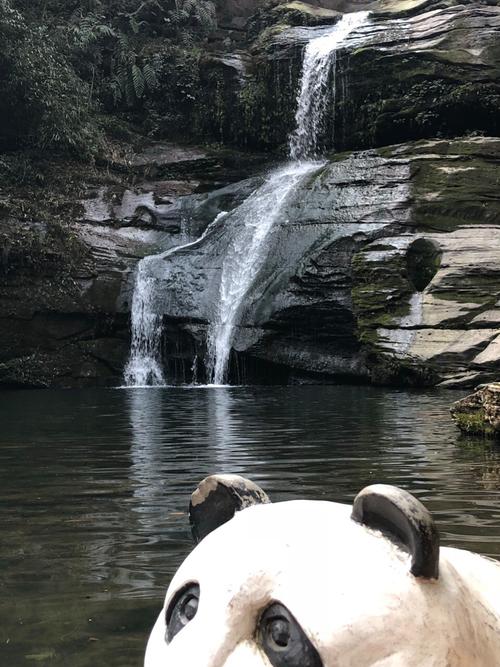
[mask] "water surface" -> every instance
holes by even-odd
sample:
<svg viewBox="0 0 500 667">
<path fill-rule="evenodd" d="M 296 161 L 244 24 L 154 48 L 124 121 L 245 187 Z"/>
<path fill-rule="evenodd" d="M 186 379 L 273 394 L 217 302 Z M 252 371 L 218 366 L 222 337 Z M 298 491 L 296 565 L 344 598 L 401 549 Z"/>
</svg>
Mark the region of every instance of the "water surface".
<svg viewBox="0 0 500 667">
<path fill-rule="evenodd" d="M 427 504 L 438 522 L 443 542 L 500 558 L 500 461 L 498 449 L 479 440 L 462 439 L 450 421 L 447 408 L 459 395 L 449 392 L 409 392 L 346 386 L 342 387 L 279 387 L 19 392 L 0 392 L 0 621 L 0 664 L 12 667 L 39 665 L 82 667 L 133 667 L 141 665 L 147 635 L 161 604 L 170 576 L 191 548 L 186 511 L 190 494 L 200 479 L 213 472 L 238 472 L 258 482 L 274 499 L 311 498 L 350 502 L 361 487 L 374 482 L 392 483 L 407 488 Z"/>
</svg>

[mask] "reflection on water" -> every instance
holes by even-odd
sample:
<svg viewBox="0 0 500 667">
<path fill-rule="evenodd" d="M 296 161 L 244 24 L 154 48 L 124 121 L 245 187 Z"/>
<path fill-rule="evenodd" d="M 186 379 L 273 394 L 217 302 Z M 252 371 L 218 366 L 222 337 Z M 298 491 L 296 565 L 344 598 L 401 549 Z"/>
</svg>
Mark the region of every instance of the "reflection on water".
<svg viewBox="0 0 500 667">
<path fill-rule="evenodd" d="M 190 493 L 202 477 L 214 472 L 237 472 L 257 481 L 276 500 L 304 497 L 350 502 L 360 488 L 374 482 L 393 483 L 412 491 L 427 504 L 437 519 L 444 542 L 500 557 L 500 457 L 497 449 L 477 440 L 461 440 L 448 417 L 448 406 L 458 395 L 451 393 L 414 393 L 358 387 L 224 387 L 199 389 L 147 389 L 64 392 L 1 393 L 0 398 L 0 473 L 2 538 L 0 545 L 0 664 L 15 667 L 30 665 L 132 667 L 141 664 L 146 637 L 161 603 L 168 580 L 191 547 L 186 511 Z"/>
</svg>

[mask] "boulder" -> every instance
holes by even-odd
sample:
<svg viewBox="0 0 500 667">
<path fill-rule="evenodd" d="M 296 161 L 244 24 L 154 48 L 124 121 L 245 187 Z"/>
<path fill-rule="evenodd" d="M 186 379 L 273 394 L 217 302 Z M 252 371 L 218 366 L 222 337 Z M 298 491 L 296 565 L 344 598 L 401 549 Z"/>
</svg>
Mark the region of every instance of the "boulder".
<svg viewBox="0 0 500 667">
<path fill-rule="evenodd" d="M 497 382 L 479 386 L 477 390 L 472 394 L 454 403 L 450 409 L 452 418 L 463 433 L 490 436 L 500 436 L 500 382 Z"/>
</svg>

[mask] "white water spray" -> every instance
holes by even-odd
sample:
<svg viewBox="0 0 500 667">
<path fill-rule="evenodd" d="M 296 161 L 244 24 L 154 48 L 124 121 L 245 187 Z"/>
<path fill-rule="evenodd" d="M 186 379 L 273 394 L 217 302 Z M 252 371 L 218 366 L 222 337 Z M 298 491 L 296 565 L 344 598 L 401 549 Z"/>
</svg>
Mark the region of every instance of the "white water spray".
<svg viewBox="0 0 500 667">
<path fill-rule="evenodd" d="M 234 336 L 247 297 L 268 256 L 270 235 L 286 206 L 292 199 L 302 181 L 324 164 L 313 160 L 318 154 L 318 138 L 328 104 L 335 101 L 335 76 L 336 52 L 351 33 L 366 21 L 369 12 L 359 12 L 344 15 L 330 31 L 310 41 L 305 50 L 301 83 L 297 100 L 296 127 L 289 140 L 289 151 L 292 162 L 271 172 L 263 185 L 230 214 L 232 224 L 227 226 L 227 233 L 231 235 L 222 268 L 218 307 L 214 321 L 210 323 L 207 338 L 207 378 L 215 384 L 224 384 L 227 380 L 229 360 Z M 132 311 L 132 343 L 130 359 L 125 370 L 125 380 L 128 386 L 147 385 L 165 385 L 161 362 L 162 316 L 158 312 L 155 296 L 157 279 L 150 274 L 150 263 L 199 243 L 218 219 L 220 215 L 197 241 L 142 260 L 139 265 L 134 293 Z M 333 89 L 328 92 L 328 85 L 333 71 Z M 168 268 L 161 280 L 167 279 Z"/>
<path fill-rule="evenodd" d="M 149 268 L 151 263 L 158 256 L 149 256 L 139 262 L 134 290 L 132 305 L 132 340 L 130 356 L 124 372 L 124 378 L 127 386 L 160 386 L 166 384 L 161 364 L 161 348 L 162 318 L 158 311 L 155 297 L 156 291 L 156 280 L 151 274 Z"/>
<path fill-rule="evenodd" d="M 245 299 L 268 255 L 268 240 L 273 227 L 289 198 L 294 194 L 299 183 L 309 174 L 321 166 L 319 162 L 298 162 L 289 164 L 271 172 L 263 185 L 254 192 L 232 215 L 232 237 L 222 266 L 218 310 L 215 321 L 211 324 L 208 334 L 208 348 L 207 371 L 209 380 L 217 385 L 224 384 L 227 379 L 228 365 L 233 337 Z"/>
<path fill-rule="evenodd" d="M 134 290 L 132 306 L 132 340 L 130 356 L 124 371 L 124 379 L 127 386 L 141 387 L 146 386 L 163 386 L 167 383 L 162 368 L 161 351 L 162 329 L 162 316 L 159 310 L 156 297 L 159 279 L 155 277 L 151 267 L 160 260 L 164 266 L 161 278 L 161 283 L 168 279 L 169 267 L 168 258 L 176 253 L 193 247 L 201 242 L 208 234 L 228 213 L 222 211 L 206 229 L 199 239 L 170 249 L 157 255 L 149 256 L 139 261 Z"/>
<path fill-rule="evenodd" d="M 298 160 L 317 157 L 318 151 L 318 140 L 327 107 L 332 104 L 335 109 L 336 85 L 336 57 L 337 51 L 348 36 L 365 22 L 370 12 L 357 12 L 344 15 L 334 27 L 327 33 L 308 42 L 304 53 L 302 77 L 297 100 L 297 109 L 295 117 L 296 128 L 289 140 L 290 154 L 291 160 Z M 333 80 L 330 87 L 331 76 Z"/>
<path fill-rule="evenodd" d="M 234 231 L 222 268 L 219 305 L 216 319 L 209 328 L 207 370 L 209 379 L 215 384 L 224 384 L 227 380 L 229 360 L 234 333 L 247 296 L 267 257 L 269 237 L 273 227 L 302 180 L 322 166 L 321 162 L 309 160 L 316 157 L 319 131 L 330 99 L 326 90 L 331 71 L 335 69 L 335 53 L 348 35 L 366 21 L 369 12 L 359 12 L 345 15 L 328 33 L 312 40 L 307 44 L 304 57 L 301 83 L 297 101 L 296 128 L 289 140 L 289 152 L 293 162 L 270 173 L 264 185 L 251 195 L 232 215 L 242 221 L 242 225 L 233 225 Z"/>
</svg>

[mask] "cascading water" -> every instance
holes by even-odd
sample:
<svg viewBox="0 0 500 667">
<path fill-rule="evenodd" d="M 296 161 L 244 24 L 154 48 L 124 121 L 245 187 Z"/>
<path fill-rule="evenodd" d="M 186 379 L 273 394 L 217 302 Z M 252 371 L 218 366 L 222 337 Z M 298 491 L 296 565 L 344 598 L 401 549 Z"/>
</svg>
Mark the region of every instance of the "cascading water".
<svg viewBox="0 0 500 667">
<path fill-rule="evenodd" d="M 132 340 L 130 356 L 124 371 L 124 378 L 127 386 L 161 386 L 166 384 L 166 379 L 163 372 L 161 360 L 162 316 L 158 311 L 157 294 L 157 286 L 158 280 L 151 269 L 158 260 L 163 262 L 170 256 L 176 253 L 193 247 L 201 243 L 208 234 L 228 213 L 222 211 L 206 229 L 199 239 L 170 249 L 157 255 L 148 256 L 139 262 L 134 289 L 132 307 Z M 168 279 L 168 262 L 161 278 L 162 282 Z"/>
<path fill-rule="evenodd" d="M 335 107 L 336 87 L 336 56 L 338 48 L 342 46 L 343 41 L 356 29 L 360 27 L 367 19 L 369 12 L 357 12 L 344 15 L 338 23 L 327 33 L 308 42 L 305 49 L 301 82 L 297 100 L 297 109 L 295 117 L 296 128 L 290 137 L 289 144 L 290 156 L 292 160 L 301 160 L 306 158 L 317 157 L 318 149 L 318 140 L 326 109 L 330 103 Z M 328 86 L 331 75 L 333 79 L 332 87 Z"/>
<path fill-rule="evenodd" d="M 161 365 L 161 348 L 162 316 L 157 312 L 155 295 L 156 291 L 156 281 L 149 271 L 149 266 L 156 256 L 149 256 L 140 261 L 137 272 L 132 304 L 132 340 L 130 356 L 124 372 L 124 378 L 127 386 L 160 386 L 165 384 L 165 379 Z"/>
<path fill-rule="evenodd" d="M 232 237 L 222 267 L 218 309 L 216 318 L 209 328 L 208 337 L 207 375 L 214 384 L 225 384 L 227 377 L 228 366 L 234 329 L 237 324 L 243 302 L 266 259 L 268 250 L 266 241 L 286 202 L 299 184 L 306 176 L 321 166 L 320 162 L 297 162 L 288 164 L 270 173 L 264 184 L 253 193 L 233 214 Z"/>
<path fill-rule="evenodd" d="M 245 299 L 266 259 L 267 253 L 266 241 L 290 197 L 304 178 L 322 166 L 321 162 L 310 160 L 317 157 L 318 134 L 329 100 L 326 90 L 330 75 L 336 64 L 336 51 L 348 35 L 366 21 L 369 12 L 359 12 L 345 15 L 328 33 L 312 40 L 306 45 L 300 90 L 298 97 L 296 117 L 296 128 L 289 140 L 289 153 L 293 162 L 270 173 L 264 185 L 246 200 L 233 215 L 243 221 L 243 225 L 234 225 L 234 233 L 223 263 L 220 290 L 220 300 L 216 319 L 210 326 L 208 336 L 208 376 L 214 384 L 224 384 L 227 379 L 229 359 L 234 332 Z M 335 102 L 335 89 L 332 93 Z"/>
<path fill-rule="evenodd" d="M 222 268 L 218 305 L 215 319 L 210 323 L 207 338 L 207 378 L 214 384 L 224 384 L 227 380 L 229 361 L 235 329 L 238 324 L 244 302 L 268 255 L 268 242 L 273 228 L 303 180 L 324 164 L 317 160 L 319 134 L 326 109 L 330 102 L 335 102 L 335 76 L 336 52 L 350 34 L 367 20 L 368 12 L 345 14 L 332 29 L 309 42 L 305 50 L 301 83 L 297 101 L 296 128 L 289 140 L 289 151 L 291 162 L 269 173 L 264 184 L 229 215 L 231 224 L 227 224 L 227 234 L 231 234 Z M 161 365 L 161 315 L 157 312 L 155 297 L 157 279 L 149 271 L 151 261 L 161 259 L 200 242 L 206 235 L 215 220 L 198 241 L 172 249 L 163 254 L 146 258 L 139 263 L 132 308 L 132 342 L 130 358 L 125 370 L 125 381 L 128 386 L 166 384 Z M 333 67 L 333 89 L 327 90 Z"/>
</svg>

